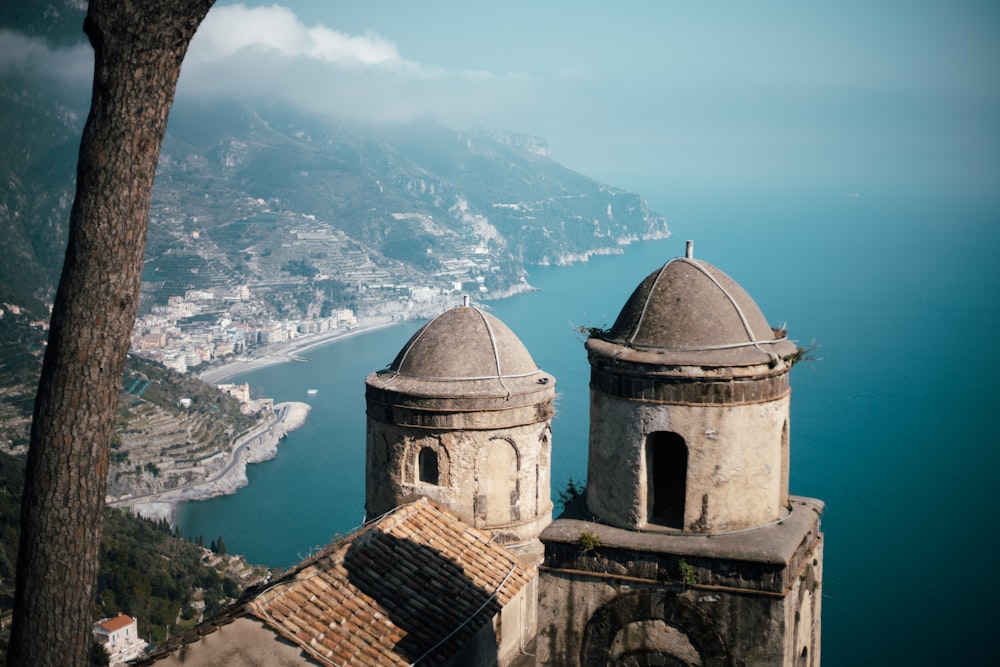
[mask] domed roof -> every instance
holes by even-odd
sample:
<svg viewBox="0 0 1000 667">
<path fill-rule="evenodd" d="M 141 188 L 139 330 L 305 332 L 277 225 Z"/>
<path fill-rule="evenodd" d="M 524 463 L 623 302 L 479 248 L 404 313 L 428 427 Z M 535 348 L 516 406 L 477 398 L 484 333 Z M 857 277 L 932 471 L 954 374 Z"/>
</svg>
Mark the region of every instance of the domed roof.
<svg viewBox="0 0 1000 667">
<path fill-rule="evenodd" d="M 547 413 L 550 418 L 555 392 L 555 378 L 539 369 L 521 341 L 496 317 L 472 307 L 464 306 L 451 309 L 427 323 L 410 338 L 388 368 L 371 374 L 366 378 L 366 396 L 369 417 L 385 422 L 430 428 L 495 428 L 499 424 L 506 425 L 533 423 Z"/>
<path fill-rule="evenodd" d="M 644 279 L 629 298 L 611 329 L 599 335 L 599 339 L 637 351 L 634 360 L 664 364 L 688 364 L 733 365 L 767 363 L 796 352 L 797 347 L 769 325 L 759 307 L 741 286 L 715 266 L 690 257 L 674 258 Z"/>
<path fill-rule="evenodd" d="M 522 377 L 540 372 L 524 345 L 510 329 L 497 318 L 476 308 L 464 306 L 454 308 L 433 319 L 413 335 L 390 365 L 389 370 L 404 376 L 429 380 L 477 380 Z"/>
</svg>

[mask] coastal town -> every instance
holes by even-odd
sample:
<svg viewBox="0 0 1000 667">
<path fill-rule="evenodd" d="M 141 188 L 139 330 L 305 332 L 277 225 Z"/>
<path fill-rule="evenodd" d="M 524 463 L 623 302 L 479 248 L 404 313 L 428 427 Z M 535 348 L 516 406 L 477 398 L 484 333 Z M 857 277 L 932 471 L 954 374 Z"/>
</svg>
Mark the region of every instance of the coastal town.
<svg viewBox="0 0 1000 667">
<path fill-rule="evenodd" d="M 247 483 L 246 465 L 275 457 L 279 440 L 305 422 L 311 406 L 301 402 L 274 403 L 273 399 L 253 394 L 248 384 L 229 380 L 270 364 L 305 360 L 300 354 L 312 347 L 404 320 L 432 315 L 439 309 L 446 309 L 461 299 L 460 292 L 442 289 L 397 287 L 394 297 L 367 304 L 361 317 L 351 308 L 330 309 L 328 315 L 281 319 L 274 317 L 271 303 L 255 294 L 256 287 L 242 285 L 231 289 L 224 287 L 186 290 L 183 295 L 168 295 L 165 305 L 154 305 L 136 319 L 131 340 L 131 354 L 181 374 L 201 379 L 237 401 L 243 414 L 255 417 L 254 425 L 236 430 L 229 428 L 223 442 L 213 437 L 215 445 L 172 443 L 180 438 L 177 419 L 192 421 L 182 430 L 197 431 L 199 417 L 188 396 L 176 399 L 182 416 L 152 412 L 143 418 L 143 429 L 120 433 L 127 456 L 120 464 L 111 464 L 107 502 L 112 507 L 127 508 L 135 514 L 172 523 L 177 503 L 233 493 Z M 137 380 L 123 384 L 124 393 L 142 399 L 143 383 Z"/>
<path fill-rule="evenodd" d="M 266 247 L 249 257 L 243 273 L 217 276 L 207 269 L 166 262 L 169 257 L 178 262 L 176 253 L 150 261 L 143 283 L 143 306 L 133 328 L 131 352 L 182 373 L 193 372 L 216 381 L 243 371 L 263 358 L 293 355 L 288 349 L 308 347 L 348 333 L 405 320 L 431 317 L 460 302 L 464 293 L 483 299 L 498 299 L 531 289 L 524 277 L 492 286 L 485 276 L 498 272 L 494 258 L 484 250 L 451 243 L 439 259 L 442 268 L 433 277 L 384 258 L 375 264 L 371 253 L 352 249 L 340 235 L 313 216 L 285 213 L 280 216 L 288 228 L 271 234 Z M 207 266 L 219 259 L 215 248 L 194 231 L 183 239 L 189 250 Z M 153 211 L 151 224 L 169 226 L 170 207 Z M 221 363 L 233 363 L 234 372 L 204 374 Z M 271 214 L 262 201 L 252 215 Z M 565 261 L 585 260 L 589 253 Z M 333 290 L 341 290 L 346 294 L 330 295 Z"/>
<path fill-rule="evenodd" d="M 182 296 L 171 297 L 165 307 L 154 307 L 150 313 L 137 318 L 132 334 L 131 353 L 181 373 L 190 373 L 209 383 L 220 383 L 233 377 L 270 364 L 302 360 L 298 353 L 333 340 L 406 320 L 430 317 L 462 301 L 460 292 L 446 293 L 442 291 L 420 299 L 404 298 L 394 302 L 383 302 L 383 307 L 359 316 L 350 308 L 337 309 L 328 317 L 275 320 L 261 316 L 261 303 L 255 309 L 248 287 L 236 289 L 238 297 L 219 291 L 193 290 Z"/>
</svg>

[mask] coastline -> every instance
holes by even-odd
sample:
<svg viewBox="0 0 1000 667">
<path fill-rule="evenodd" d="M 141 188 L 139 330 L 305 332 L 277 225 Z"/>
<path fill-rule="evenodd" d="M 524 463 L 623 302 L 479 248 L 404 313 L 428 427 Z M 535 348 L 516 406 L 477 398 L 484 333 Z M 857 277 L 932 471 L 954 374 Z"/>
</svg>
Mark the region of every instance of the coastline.
<svg viewBox="0 0 1000 667">
<path fill-rule="evenodd" d="M 173 527 L 178 503 L 208 499 L 234 493 L 247 484 L 246 466 L 251 463 L 258 463 L 276 457 L 279 442 L 291 431 L 301 427 L 306 421 L 311 405 L 301 402 L 288 402 L 275 405 L 275 415 L 274 419 L 246 434 L 234 443 L 227 463 L 220 472 L 205 480 L 178 488 L 167 489 L 137 497 L 109 499 L 108 507 L 126 507 L 134 514 L 153 520 L 167 520 Z"/>
<path fill-rule="evenodd" d="M 277 444 L 287 433 L 304 425 L 311 409 L 309 404 L 301 402 L 288 402 L 274 405 L 276 417 L 265 431 L 254 434 L 235 446 L 224 472 L 210 479 L 181 488 L 167 490 L 141 497 L 109 499 L 108 506 L 128 508 L 132 513 L 155 521 L 166 520 L 172 527 L 175 523 L 176 511 L 179 503 L 203 500 L 234 493 L 247 484 L 246 465 L 268 460 L 277 456 Z M 398 324 L 405 320 L 393 318 L 374 318 L 351 328 L 339 328 L 331 331 L 305 336 L 277 345 L 271 346 L 260 356 L 232 360 L 212 367 L 198 374 L 198 378 L 210 384 L 219 384 L 245 373 L 273 365 L 294 361 L 303 361 L 299 353 L 339 340 Z"/>
<path fill-rule="evenodd" d="M 209 368 L 197 374 L 201 380 L 211 384 L 219 384 L 240 375 L 273 365 L 294 361 L 302 361 L 298 354 L 334 341 L 392 326 L 415 319 L 431 319 L 446 311 L 447 307 L 413 310 L 404 319 L 393 316 L 371 317 L 351 328 L 338 328 L 326 332 L 299 337 L 284 343 L 270 346 L 253 358 L 237 358 Z M 488 301 L 501 300 L 519 294 L 535 291 L 538 289 L 524 282 L 501 292 L 491 295 Z"/>
<path fill-rule="evenodd" d="M 210 368 L 198 374 L 199 379 L 210 384 L 218 384 L 237 376 L 272 365 L 294 361 L 302 361 L 298 354 L 334 341 L 398 324 L 402 320 L 389 320 L 382 322 L 373 322 L 361 324 L 349 329 L 336 329 L 326 332 L 304 336 L 268 348 L 262 355 L 251 358 L 238 358 Z"/>
<path fill-rule="evenodd" d="M 134 514 L 153 520 L 165 520 L 174 526 L 177 507 L 179 503 L 203 500 L 234 493 L 247 484 L 246 464 L 265 461 L 277 456 L 277 444 L 287 433 L 304 425 L 312 406 L 302 402 L 288 402 L 274 405 L 276 416 L 265 431 L 254 434 L 243 441 L 235 443 L 230 460 L 223 473 L 207 480 L 181 488 L 167 490 L 141 497 L 109 499 L 108 507 L 126 507 Z M 268 348 L 264 354 L 251 358 L 236 359 L 212 367 L 198 374 L 199 379 L 210 384 L 219 384 L 239 375 L 272 365 L 301 360 L 300 353 L 338 340 L 398 324 L 403 320 L 386 318 L 381 321 L 374 319 L 350 328 L 338 328 L 327 332 L 305 336 Z"/>
<path fill-rule="evenodd" d="M 183 488 L 164 491 L 144 498 L 120 499 L 109 502 L 109 506 L 127 507 L 135 514 L 155 520 L 165 519 L 173 526 L 178 503 L 204 500 L 233 493 L 247 484 L 246 464 L 264 461 L 277 456 L 277 443 L 286 433 L 303 426 L 311 406 L 305 403 L 283 403 L 274 406 L 281 414 L 271 423 L 278 429 L 270 430 L 266 442 L 261 433 L 233 449 L 233 456 L 225 474 Z M 410 312 L 410 317 L 386 316 L 369 318 L 350 328 L 339 328 L 318 334 L 302 336 L 286 342 L 269 346 L 252 357 L 236 358 L 211 367 L 197 374 L 198 379 L 210 384 L 221 384 L 238 376 L 269 366 L 296 361 L 308 361 L 298 355 L 311 349 L 357 335 L 392 326 L 413 319 L 432 318 L 447 308 L 441 308 L 432 313 L 425 311 Z M 500 293 L 492 294 L 488 301 L 505 299 L 518 294 L 537 291 L 536 287 L 525 282 Z M 568 264 L 587 262 L 592 255 L 621 253 L 621 248 L 610 248 L 573 258 Z"/>
<path fill-rule="evenodd" d="M 269 428 L 267 438 L 262 434 L 255 435 L 242 445 L 235 447 L 225 474 L 183 488 L 165 491 L 143 498 L 117 499 L 107 504 L 111 506 L 128 507 L 132 513 L 154 520 L 166 520 L 174 526 L 177 504 L 232 494 L 247 484 L 246 464 L 268 460 L 277 455 L 277 443 L 287 432 L 297 429 L 305 423 L 311 406 L 305 403 L 282 403 L 274 406 L 279 415 L 272 424 L 276 429 Z M 304 336 L 276 345 L 268 346 L 259 356 L 238 358 L 213 366 L 197 374 L 198 378 L 210 384 L 221 384 L 238 376 L 269 366 L 295 361 L 305 361 L 300 354 L 314 348 L 343 339 L 399 324 L 410 319 L 431 318 L 436 315 L 425 312 L 414 312 L 410 318 L 400 318 L 391 316 L 371 318 L 350 328 L 339 328 L 326 332 Z M 524 282 L 488 300 L 497 300 L 538 289 Z M 587 262 L 587 256 L 579 261 Z"/>
</svg>

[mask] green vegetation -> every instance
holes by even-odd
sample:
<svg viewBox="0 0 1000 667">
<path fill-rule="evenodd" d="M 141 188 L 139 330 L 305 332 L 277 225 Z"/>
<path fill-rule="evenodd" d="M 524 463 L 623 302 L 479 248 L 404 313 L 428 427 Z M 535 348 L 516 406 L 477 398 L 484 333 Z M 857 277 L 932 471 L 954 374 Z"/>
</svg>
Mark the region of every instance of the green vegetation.
<svg viewBox="0 0 1000 667">
<path fill-rule="evenodd" d="M 314 278 L 318 274 L 318 269 L 305 259 L 288 260 L 282 265 L 281 269 L 291 275 L 300 276 L 310 279 Z"/>
<path fill-rule="evenodd" d="M 239 595 L 245 586 L 264 575 L 265 568 L 247 568 L 239 561 L 226 556 L 226 549 L 221 536 L 212 542 L 213 550 L 207 550 L 174 534 L 165 521 L 155 522 L 136 517 L 123 510 L 106 509 L 101 548 L 101 563 L 94 613 L 95 620 L 122 612 L 137 618 L 143 638 L 158 643 L 179 629 L 195 625 L 201 618 L 221 609 Z M 17 553 L 20 512 L 20 497 L 23 484 L 24 464 L 21 459 L 0 452 L 0 610 L 7 611 L 12 607 L 14 571 Z"/>
<path fill-rule="evenodd" d="M 595 556 L 599 556 L 596 550 L 602 545 L 601 541 L 599 536 L 588 531 L 583 531 L 579 536 L 578 541 L 581 553 L 585 555 L 592 553 Z"/>
<path fill-rule="evenodd" d="M 108 493 L 114 496 L 171 487 L 198 480 L 196 474 L 179 473 L 171 466 L 175 462 L 197 462 L 228 448 L 234 437 L 255 425 L 258 418 L 241 413 L 241 404 L 233 397 L 191 375 L 181 374 L 150 361 L 136 357 L 130 357 L 123 379 L 116 430 L 111 450 Z"/>
<path fill-rule="evenodd" d="M 796 351 L 784 359 L 789 366 L 793 366 L 802 361 L 813 361 L 817 360 L 815 353 L 819 346 L 820 345 L 814 343 L 806 347 L 797 347 Z"/>
<path fill-rule="evenodd" d="M 355 295 L 345 283 L 333 279 L 317 281 L 314 286 L 318 293 L 322 293 L 323 299 L 321 306 L 320 317 L 330 317 L 334 310 L 345 307 L 354 309 L 355 305 Z"/>
<path fill-rule="evenodd" d="M 123 377 L 117 425 L 112 442 L 111 463 L 113 468 L 132 469 L 136 461 L 141 461 L 140 468 L 155 474 L 152 468 L 143 468 L 150 458 L 175 456 L 182 450 L 216 451 L 229 441 L 229 434 L 237 434 L 250 428 L 257 422 L 256 417 L 243 414 L 236 399 L 191 375 L 178 373 L 154 362 L 130 354 Z M 44 332 L 28 326 L 12 326 L 16 319 L 8 315 L 0 319 L 0 334 L 9 334 L 17 344 L 0 345 L 0 447 L 7 449 L 27 446 L 35 393 L 41 366 Z M 158 445 L 154 454 L 137 452 L 137 445 L 148 438 L 152 424 L 171 423 L 178 435 L 172 438 L 168 447 Z M 191 408 L 180 407 L 180 398 L 191 398 Z"/>
<path fill-rule="evenodd" d="M 139 619 L 142 634 L 157 643 L 165 639 L 168 627 L 172 629 L 178 625 L 181 613 L 191 602 L 204 601 L 206 614 L 212 614 L 240 594 L 242 583 L 221 574 L 214 566 L 215 560 L 201 548 L 172 534 L 167 522 L 154 522 L 134 517 L 125 510 L 110 510 L 106 512 L 95 617 L 111 617 L 122 611 Z"/>
<path fill-rule="evenodd" d="M 22 446 L 27 444 L 31 417 L 47 332 L 32 323 L 40 320 L 43 316 L 23 309 L 16 313 L 9 309 L 0 300 L 0 310 L 5 311 L 0 318 L 0 445 Z"/>
<path fill-rule="evenodd" d="M 564 489 L 558 491 L 557 496 L 559 502 L 564 509 L 578 500 L 584 497 L 586 490 L 586 481 L 578 483 L 570 476 Z"/>
<path fill-rule="evenodd" d="M 606 328 L 581 325 L 572 325 L 574 330 L 579 334 L 583 336 L 587 339 L 594 338 L 599 338 L 605 335 L 607 332 Z"/>
<path fill-rule="evenodd" d="M 679 560 L 678 565 L 679 577 L 683 584 L 688 587 L 693 586 L 697 583 L 695 568 L 683 558 Z"/>
</svg>

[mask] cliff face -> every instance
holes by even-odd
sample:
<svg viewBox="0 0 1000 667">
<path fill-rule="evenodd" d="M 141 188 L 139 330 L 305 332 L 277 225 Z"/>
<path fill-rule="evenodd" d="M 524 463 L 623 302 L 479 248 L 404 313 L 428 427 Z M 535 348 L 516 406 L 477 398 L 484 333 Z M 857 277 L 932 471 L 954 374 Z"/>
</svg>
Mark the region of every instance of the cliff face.
<svg viewBox="0 0 1000 667">
<path fill-rule="evenodd" d="M 202 481 L 220 471 L 228 462 L 227 455 L 240 435 L 260 426 L 264 417 L 245 413 L 239 400 L 192 376 L 181 374 L 137 357 L 130 357 L 123 379 L 118 408 L 118 420 L 111 447 L 107 494 L 110 498 L 146 494 Z"/>
<path fill-rule="evenodd" d="M 570 263 L 642 238 L 657 238 L 668 234 L 665 218 L 647 208 L 641 197 L 575 172 L 552 159 L 544 139 L 488 128 L 457 130 L 426 122 L 394 127 L 352 125 L 273 103 L 176 99 L 160 157 L 149 221 L 143 310 L 184 292 L 242 285 L 262 287 L 276 312 L 302 315 L 314 301 L 317 287 L 331 298 L 339 289 L 392 283 L 450 290 L 455 283 L 477 283 L 485 297 L 504 293 L 522 281 L 531 265 Z M 48 89 L 5 71 L 0 76 L 0 236 L 10 261 L 0 266 L 0 302 L 9 301 L 43 314 L 60 272 L 74 190 L 74 167 L 89 91 Z M 343 304 L 360 295 L 342 295 Z"/>
<path fill-rule="evenodd" d="M 275 457 L 281 440 L 291 431 L 304 424 L 310 408 L 306 403 L 283 403 L 275 406 L 274 412 L 270 417 L 233 443 L 231 448 L 214 456 L 212 465 L 201 470 L 201 476 L 190 476 L 185 483 L 168 486 L 158 483 L 158 478 L 144 477 L 144 483 L 115 498 L 109 498 L 109 505 L 131 508 L 133 512 L 152 519 L 166 519 L 172 522 L 174 505 L 179 502 L 195 501 L 234 493 L 248 483 L 246 472 L 247 464 L 265 461 Z"/>
</svg>

